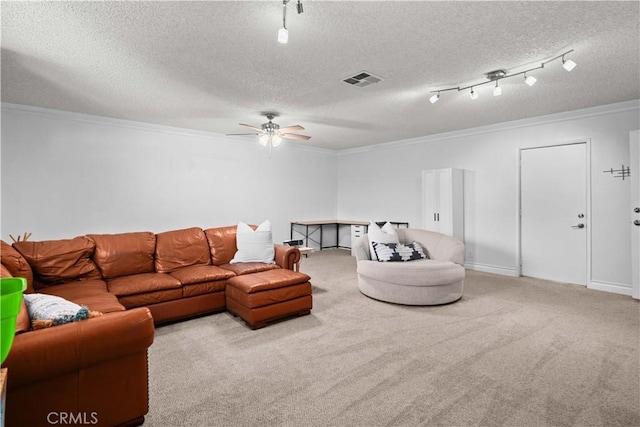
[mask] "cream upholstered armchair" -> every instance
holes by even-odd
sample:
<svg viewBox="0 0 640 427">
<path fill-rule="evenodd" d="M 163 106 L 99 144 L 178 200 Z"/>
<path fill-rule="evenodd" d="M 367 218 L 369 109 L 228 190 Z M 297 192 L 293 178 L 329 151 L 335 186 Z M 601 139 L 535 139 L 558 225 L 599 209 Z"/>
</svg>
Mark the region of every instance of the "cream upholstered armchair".
<svg viewBox="0 0 640 427">
<path fill-rule="evenodd" d="M 404 229 L 400 228 L 396 230 L 400 243 L 409 244 L 414 241 L 420 244 L 430 258 L 404 262 L 384 262 L 371 260 L 370 247 L 368 234 L 358 238 L 354 244 L 354 254 L 356 258 L 359 290 L 365 295 L 378 300 L 407 305 L 435 305 L 449 303 L 458 300 L 462 297 L 465 277 L 464 260 L 465 248 L 463 243 L 452 237 L 440 233 L 417 229 Z"/>
</svg>

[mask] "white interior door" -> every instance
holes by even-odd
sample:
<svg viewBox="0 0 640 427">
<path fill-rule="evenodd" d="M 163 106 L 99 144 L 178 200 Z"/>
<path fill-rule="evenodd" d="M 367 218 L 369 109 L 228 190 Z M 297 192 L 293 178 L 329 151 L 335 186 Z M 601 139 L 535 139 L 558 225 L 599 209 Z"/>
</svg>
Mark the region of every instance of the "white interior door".
<svg viewBox="0 0 640 427">
<path fill-rule="evenodd" d="M 630 209 L 631 211 L 631 219 L 630 223 L 632 239 L 632 296 L 637 299 L 640 299 L 640 130 L 635 130 L 630 133 L 630 153 L 631 203 Z"/>
<path fill-rule="evenodd" d="M 582 285 L 587 285 L 587 158 L 586 143 L 573 144 L 521 150 L 521 274 L 527 276 Z"/>
</svg>

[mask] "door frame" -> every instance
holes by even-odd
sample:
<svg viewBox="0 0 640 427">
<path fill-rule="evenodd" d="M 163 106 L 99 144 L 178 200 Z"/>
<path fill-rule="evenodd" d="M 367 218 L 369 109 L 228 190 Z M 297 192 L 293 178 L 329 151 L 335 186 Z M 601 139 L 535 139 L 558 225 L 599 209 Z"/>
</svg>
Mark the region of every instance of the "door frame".
<svg viewBox="0 0 640 427">
<path fill-rule="evenodd" d="M 517 151 L 517 176 L 516 189 L 517 193 L 516 202 L 516 243 L 515 276 L 520 278 L 522 271 L 522 226 L 521 222 L 522 196 L 521 182 L 522 178 L 521 163 L 521 159 L 522 151 L 531 149 L 556 147 L 561 146 L 581 144 L 585 144 L 586 156 L 586 213 L 586 226 L 587 230 L 586 243 L 586 287 L 591 288 L 592 269 L 591 262 L 592 240 L 591 225 L 592 227 L 591 212 L 591 179 L 592 175 L 591 166 L 591 138 L 579 138 L 576 139 L 547 144 L 520 147 Z"/>
<path fill-rule="evenodd" d="M 633 130 L 629 132 L 630 159 L 629 166 L 633 174 L 635 169 L 636 175 L 631 175 L 630 203 L 629 203 L 631 235 L 631 263 L 632 269 L 631 292 L 631 296 L 636 299 L 640 299 L 640 265 L 636 262 L 640 254 L 640 244 L 634 234 L 638 232 L 637 227 L 633 222 L 640 217 L 632 210 L 639 206 L 633 202 L 637 202 L 637 195 L 636 191 L 640 191 L 640 181 L 638 173 L 640 169 L 640 130 Z"/>
</svg>

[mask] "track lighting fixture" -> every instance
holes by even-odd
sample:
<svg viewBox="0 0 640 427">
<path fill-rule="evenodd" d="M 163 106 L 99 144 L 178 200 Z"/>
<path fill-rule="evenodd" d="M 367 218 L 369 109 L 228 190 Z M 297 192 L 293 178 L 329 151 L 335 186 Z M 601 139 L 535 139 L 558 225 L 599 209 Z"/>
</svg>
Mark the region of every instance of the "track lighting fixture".
<svg viewBox="0 0 640 427">
<path fill-rule="evenodd" d="M 513 77 L 519 75 L 524 75 L 524 80 L 527 85 L 532 86 L 537 82 L 537 78 L 526 74 L 532 71 L 540 69 L 544 69 L 546 64 L 562 58 L 562 66 L 565 70 L 570 71 L 578 65 L 570 59 L 565 59 L 565 55 L 569 54 L 574 51 L 572 49 L 545 61 L 541 62 L 539 66 L 515 73 L 509 74 L 503 69 L 492 71 L 486 74 L 487 81 L 463 87 L 458 86 L 443 89 L 433 90 L 432 93 L 435 93 L 429 99 L 431 103 L 437 102 L 440 98 L 440 93 L 448 91 L 462 91 L 470 89 L 470 97 L 473 101 L 478 98 L 478 93 L 473 89 L 479 86 L 484 85 L 495 81 L 495 86 L 493 89 L 493 96 L 500 96 L 502 93 L 502 89 L 499 85 L 499 80 Z"/>
<path fill-rule="evenodd" d="M 297 13 L 299 14 L 303 13 L 303 6 L 301 0 L 298 0 L 297 5 Z"/>
</svg>

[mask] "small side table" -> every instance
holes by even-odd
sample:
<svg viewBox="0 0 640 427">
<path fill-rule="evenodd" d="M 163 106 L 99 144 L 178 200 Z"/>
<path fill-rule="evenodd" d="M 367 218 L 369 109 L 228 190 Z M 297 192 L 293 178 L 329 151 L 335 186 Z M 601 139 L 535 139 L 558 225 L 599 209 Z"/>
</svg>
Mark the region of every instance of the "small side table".
<svg viewBox="0 0 640 427">
<path fill-rule="evenodd" d="M 294 268 L 296 272 L 299 272 L 300 266 L 301 261 L 302 263 L 302 256 L 306 257 L 311 253 L 315 252 L 315 249 L 310 247 L 298 247 L 299 251 L 300 251 L 301 257 L 299 261 L 294 264 Z"/>
</svg>

